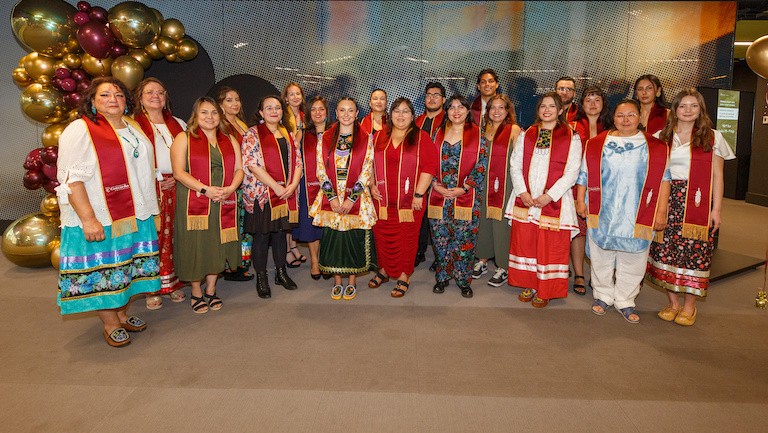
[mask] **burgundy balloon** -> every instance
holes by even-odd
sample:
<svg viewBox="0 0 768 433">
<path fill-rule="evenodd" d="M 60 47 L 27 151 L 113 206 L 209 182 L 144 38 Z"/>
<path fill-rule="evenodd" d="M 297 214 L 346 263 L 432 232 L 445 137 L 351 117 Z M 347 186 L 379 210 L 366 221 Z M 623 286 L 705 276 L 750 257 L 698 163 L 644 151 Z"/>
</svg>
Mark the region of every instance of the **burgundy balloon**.
<svg viewBox="0 0 768 433">
<path fill-rule="evenodd" d="M 123 44 L 120 41 L 116 40 L 114 44 L 110 53 L 111 58 L 116 58 L 126 54 L 128 53 L 128 48 Z"/>
<path fill-rule="evenodd" d="M 43 174 L 49 179 L 56 179 L 56 172 L 57 168 L 56 165 L 44 164 L 42 170 Z"/>
<path fill-rule="evenodd" d="M 86 78 L 87 74 L 84 70 L 77 68 L 78 69 L 73 69 L 70 73 L 71 78 L 72 78 L 79 82 Z"/>
<path fill-rule="evenodd" d="M 43 187 L 47 192 L 51 193 L 55 193 L 55 188 L 59 186 L 60 184 L 57 180 L 57 179 L 53 178 L 55 179 L 49 179 L 44 182 Z"/>
<path fill-rule="evenodd" d="M 82 99 L 82 95 L 81 94 L 77 92 L 72 92 L 74 93 L 69 93 L 64 95 L 63 98 L 64 102 L 67 106 L 70 109 L 78 107 L 79 104 Z"/>
<path fill-rule="evenodd" d="M 58 157 L 58 146 L 49 146 L 42 149 L 40 154 L 40 158 L 43 163 L 47 165 L 55 165 Z"/>
<path fill-rule="evenodd" d="M 88 12 L 91 8 L 91 6 L 89 2 L 85 1 L 79 1 L 77 4 L 77 9 L 80 11 L 84 12 Z"/>
<path fill-rule="evenodd" d="M 27 158 L 31 158 L 37 161 L 41 161 L 41 152 L 42 152 L 44 148 L 40 147 L 41 148 L 36 148 L 32 150 L 28 153 Z"/>
<path fill-rule="evenodd" d="M 41 187 L 47 180 L 42 172 L 38 170 L 30 170 L 25 173 L 23 179 L 23 183 L 24 187 L 31 190 L 35 190 Z"/>
<path fill-rule="evenodd" d="M 108 19 L 108 12 L 104 8 L 97 6 L 91 8 L 89 12 L 90 19 L 96 21 L 103 23 L 106 23 Z"/>
<path fill-rule="evenodd" d="M 88 79 L 81 81 L 77 84 L 77 89 L 75 89 L 79 92 L 82 92 L 86 90 L 89 86 L 90 88 L 90 80 L 86 80 Z"/>
<path fill-rule="evenodd" d="M 81 26 L 91 21 L 89 14 L 88 13 L 83 11 L 78 11 L 80 12 L 76 12 L 73 18 L 74 23 L 78 26 Z"/>
<path fill-rule="evenodd" d="M 43 164 L 40 158 L 39 153 L 39 149 L 35 149 L 35 151 L 38 151 L 36 156 L 32 156 L 32 153 L 26 157 L 23 166 L 25 170 L 37 171 L 42 169 Z"/>
<path fill-rule="evenodd" d="M 107 26 L 100 22 L 92 21 L 80 26 L 77 32 L 77 40 L 80 45 L 87 53 L 96 58 L 102 59 L 108 56 L 111 50 L 115 40 L 114 36 Z"/>
<path fill-rule="evenodd" d="M 63 90 L 61 84 L 62 79 L 57 77 L 54 77 L 51 81 L 51 85 L 55 88 L 59 90 Z"/>
<path fill-rule="evenodd" d="M 58 78 L 62 79 L 69 78 L 71 75 L 69 69 L 65 68 L 57 68 L 55 72 L 55 76 Z"/>
<path fill-rule="evenodd" d="M 66 92 L 72 92 L 76 91 L 77 87 L 77 82 L 72 78 L 66 78 L 62 80 L 61 81 L 61 88 Z"/>
</svg>

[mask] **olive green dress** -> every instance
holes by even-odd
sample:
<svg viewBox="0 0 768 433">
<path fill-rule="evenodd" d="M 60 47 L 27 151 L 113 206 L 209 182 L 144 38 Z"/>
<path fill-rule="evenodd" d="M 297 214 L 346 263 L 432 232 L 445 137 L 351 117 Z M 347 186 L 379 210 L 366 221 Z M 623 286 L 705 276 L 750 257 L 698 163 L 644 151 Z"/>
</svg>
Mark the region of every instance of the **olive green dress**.
<svg viewBox="0 0 768 433">
<path fill-rule="evenodd" d="M 204 280 L 206 275 L 222 273 L 227 268 L 236 269 L 241 260 L 241 252 L 239 240 L 221 244 L 219 216 L 221 204 L 211 201 L 208 226 L 208 230 L 187 230 L 187 200 L 189 189 L 178 181 L 176 191 L 177 195 L 174 234 L 174 265 L 178 278 L 183 281 L 197 281 Z M 221 185 L 223 178 L 223 168 L 221 154 L 218 149 L 211 146 L 210 152 L 211 158 L 211 185 Z"/>
</svg>

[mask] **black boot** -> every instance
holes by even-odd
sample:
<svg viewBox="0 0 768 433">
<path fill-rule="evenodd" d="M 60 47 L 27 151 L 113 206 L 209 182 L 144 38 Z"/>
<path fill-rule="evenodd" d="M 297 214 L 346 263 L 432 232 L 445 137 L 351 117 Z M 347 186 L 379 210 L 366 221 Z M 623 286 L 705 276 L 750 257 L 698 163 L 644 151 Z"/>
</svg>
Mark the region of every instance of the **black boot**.
<svg viewBox="0 0 768 433">
<path fill-rule="evenodd" d="M 297 285 L 288 275 L 285 267 L 281 267 L 276 269 L 275 278 L 275 284 L 282 285 L 285 289 L 290 290 L 297 290 Z"/>
<path fill-rule="evenodd" d="M 269 286 L 267 272 L 256 272 L 256 287 L 257 293 L 259 297 L 264 299 L 271 298 L 271 290 Z"/>
</svg>

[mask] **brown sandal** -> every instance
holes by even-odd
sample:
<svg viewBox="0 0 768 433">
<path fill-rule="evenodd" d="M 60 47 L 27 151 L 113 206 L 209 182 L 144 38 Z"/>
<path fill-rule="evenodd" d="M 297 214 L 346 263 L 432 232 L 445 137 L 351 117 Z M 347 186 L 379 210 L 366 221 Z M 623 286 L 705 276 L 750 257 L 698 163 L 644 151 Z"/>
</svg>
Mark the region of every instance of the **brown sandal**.
<svg viewBox="0 0 768 433">
<path fill-rule="evenodd" d="M 377 272 L 375 276 L 368 283 L 368 287 L 374 289 L 372 288 L 377 288 L 379 287 L 390 280 L 390 277 L 384 275 L 379 272 Z"/>
<path fill-rule="evenodd" d="M 391 292 L 391 296 L 395 298 L 400 298 L 404 296 L 408 290 L 409 288 L 409 282 L 406 282 L 402 280 L 397 280 L 397 284 L 396 284 L 395 288 L 393 288 Z"/>
</svg>

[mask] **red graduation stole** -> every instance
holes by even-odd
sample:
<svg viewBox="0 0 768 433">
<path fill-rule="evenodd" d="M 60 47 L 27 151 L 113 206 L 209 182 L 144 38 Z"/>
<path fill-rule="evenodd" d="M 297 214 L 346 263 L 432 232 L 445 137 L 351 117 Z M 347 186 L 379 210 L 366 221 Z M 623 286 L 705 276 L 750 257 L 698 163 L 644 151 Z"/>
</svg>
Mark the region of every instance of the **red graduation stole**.
<svg viewBox="0 0 768 433">
<path fill-rule="evenodd" d="M 190 174 L 205 185 L 211 185 L 211 162 L 210 147 L 207 136 L 198 129 L 198 137 L 195 137 L 187 130 L 188 148 L 188 164 Z M 187 230 L 207 230 L 210 211 L 210 201 L 206 196 L 189 189 L 187 200 Z M 234 192 L 220 203 L 220 240 L 222 244 L 238 240 L 236 196 Z M 229 137 L 217 129 L 217 145 L 216 149 L 220 152 L 223 164 L 223 180 L 220 186 L 225 186 L 231 184 L 234 178 L 235 166 L 235 152 Z"/>
<path fill-rule="evenodd" d="M 648 123 L 645 128 L 645 132 L 646 132 L 650 135 L 662 130 L 666 126 L 667 120 L 667 109 L 655 102 L 649 114 Z"/>
<path fill-rule="evenodd" d="M 496 131 L 492 142 L 489 148 L 488 170 L 486 190 L 486 205 L 487 209 L 486 218 L 502 221 L 504 201 L 508 194 L 506 187 L 507 177 L 509 174 L 509 163 L 512 147 L 512 123 L 507 123 Z"/>
<path fill-rule="evenodd" d="M 572 102 L 569 107 L 566 113 L 566 121 L 570 123 L 574 121 L 578 113 L 578 107 L 575 102 Z"/>
<path fill-rule="evenodd" d="M 400 222 L 415 222 L 412 206 L 413 196 L 421 170 L 420 153 L 421 145 L 433 145 L 427 133 L 420 130 L 415 144 L 409 146 L 404 141 L 396 150 L 392 146 L 392 140 L 385 131 L 379 131 L 374 136 L 375 149 L 374 160 L 377 187 L 382 196 L 382 200 L 378 201 L 379 219 L 388 220 L 388 215 L 387 207 L 389 203 L 396 203 L 398 210 L 398 218 Z M 398 185 L 390 185 L 387 181 L 388 170 L 386 156 L 388 150 L 398 155 Z"/>
<path fill-rule="evenodd" d="M 365 134 L 372 134 L 376 132 L 373 128 L 372 113 L 367 114 L 362 120 L 359 125 L 361 130 L 365 132 Z M 382 125 L 382 130 L 387 130 L 387 117 L 386 112 L 382 117 L 381 121 Z"/>
<path fill-rule="evenodd" d="M 480 143 L 480 128 L 474 124 L 464 124 L 461 147 L 462 147 L 459 165 L 458 181 L 456 186 L 461 186 L 478 163 L 481 148 Z M 454 210 L 454 218 L 458 220 L 471 221 L 472 217 L 472 211 L 477 188 L 472 188 L 468 193 L 460 196 L 455 199 Z M 428 204 L 428 218 L 435 219 L 443 219 L 443 211 L 446 198 L 432 188 L 430 192 Z M 435 139 L 435 143 L 440 143 L 441 155 L 444 142 L 444 129 L 440 127 Z M 439 179 L 441 179 L 447 174 L 440 170 Z"/>
<path fill-rule="evenodd" d="M 317 154 L 317 146 L 318 140 L 324 133 L 305 133 L 302 138 L 302 159 L 303 163 L 305 180 L 304 185 L 308 205 L 311 206 L 320 191 L 317 173 L 317 164 L 316 160 Z"/>
<path fill-rule="evenodd" d="M 476 125 L 482 125 L 482 119 L 481 117 L 482 113 L 482 96 L 478 95 L 472 103 L 470 109 L 471 114 L 474 121 Z M 437 143 L 437 140 L 434 141 Z"/>
<path fill-rule="evenodd" d="M 231 136 L 235 138 L 236 142 L 241 145 L 242 145 L 243 136 L 238 129 L 233 126 L 227 119 L 223 119 L 227 127 L 226 129 Z M 247 131 L 249 129 L 246 123 L 238 118 L 235 119 L 237 123 L 243 131 Z"/>
<path fill-rule="evenodd" d="M 371 135 L 364 133 L 360 127 L 356 134 L 354 134 L 353 140 L 348 161 L 348 170 L 344 198 L 348 197 L 352 192 L 352 188 L 359 178 L 362 172 L 370 136 Z M 322 141 L 322 157 L 326 173 L 331 183 L 333 189 L 341 201 L 342 195 L 338 188 L 338 184 L 335 160 L 336 141 L 337 129 L 340 127 L 337 121 L 323 134 Z M 329 212 L 333 212 L 326 194 L 322 194 L 321 210 Z M 359 215 L 361 199 L 358 199 L 349 211 L 349 215 Z"/>
<path fill-rule="evenodd" d="M 669 148 L 664 142 L 643 131 L 646 141 L 649 154 L 649 160 L 636 217 L 634 237 L 647 240 L 653 239 L 653 226 L 659 199 L 659 193 L 667 161 Z M 604 132 L 587 141 L 585 153 L 588 175 L 587 185 L 588 203 L 588 209 L 587 224 L 588 228 L 597 228 L 599 224 L 599 215 L 601 207 L 601 197 L 602 183 L 601 168 L 603 149 L 610 130 Z"/>
<path fill-rule="evenodd" d="M 264 161 L 264 167 L 268 174 L 281 186 L 287 186 L 294 175 L 297 159 L 292 135 L 283 127 L 280 128 L 281 133 L 287 142 L 289 155 L 288 162 L 288 172 L 286 173 L 283 166 L 282 152 L 276 138 L 264 123 L 258 123 L 255 128 L 258 142 Z M 288 216 L 289 223 L 298 223 L 298 205 L 296 193 L 285 199 L 281 199 L 270 187 L 269 192 L 269 198 L 271 209 L 271 220 L 276 220 L 282 217 Z"/>
<path fill-rule="evenodd" d="M 84 116 L 82 118 L 85 122 L 89 136 L 98 160 L 98 168 L 100 172 L 105 200 L 112 223 L 112 238 L 138 231 L 135 215 L 135 211 L 130 182 L 128 176 L 126 163 L 120 139 L 112 126 L 101 114 L 97 114 L 97 123 Z"/>
<path fill-rule="evenodd" d="M 433 118 L 431 126 L 429 131 L 426 131 L 431 139 L 434 139 L 437 131 L 440 127 L 442 125 L 445 114 L 445 110 L 441 109 L 440 113 L 439 113 Z M 426 112 L 416 118 L 415 122 L 418 127 L 423 130 L 423 126 L 425 122 L 427 117 Z"/>
<path fill-rule="evenodd" d="M 153 145 L 155 144 L 155 129 L 146 115 L 145 111 L 143 110 L 134 116 L 134 120 L 138 123 L 144 133 Z M 180 133 L 185 132 L 181 126 L 168 110 L 164 109 L 162 111 L 163 121 L 168 128 L 171 134 L 173 139 Z"/>
<path fill-rule="evenodd" d="M 586 117 L 570 122 L 570 126 L 579 134 L 582 144 L 585 145 L 587 140 L 591 139 L 590 134 L 589 119 Z M 604 131 L 604 128 L 602 122 L 597 121 L 597 135 Z M 582 150 L 582 155 L 585 148 L 583 145 Z"/>
<path fill-rule="evenodd" d="M 709 239 L 709 229 L 712 194 L 714 139 L 713 135 L 710 152 L 705 151 L 700 147 L 689 146 L 691 157 L 688 180 L 688 184 L 685 201 L 685 210 L 682 228 L 682 236 L 686 238 L 705 241 Z M 695 127 L 692 136 L 696 133 Z"/>
<path fill-rule="evenodd" d="M 545 185 L 544 193 L 563 176 L 568 159 L 573 130 L 567 126 L 558 124 L 552 131 L 547 178 Z M 535 123 L 525 131 L 524 139 L 522 172 L 525 181 L 526 189 L 530 192 L 529 179 L 531 162 L 539 135 L 539 126 Z M 540 228 L 559 232 L 562 200 L 554 200 L 541 209 L 541 215 L 539 223 Z M 525 206 L 520 197 L 516 197 L 513 209 L 513 214 L 517 219 L 524 220 L 528 217 L 529 207 Z"/>
<path fill-rule="evenodd" d="M 291 133 L 295 133 L 299 129 L 293 111 L 290 107 L 287 107 L 288 113 L 288 123 L 287 128 Z M 305 126 L 304 120 L 305 116 L 303 112 L 300 112 L 301 128 L 303 130 Z"/>
</svg>

